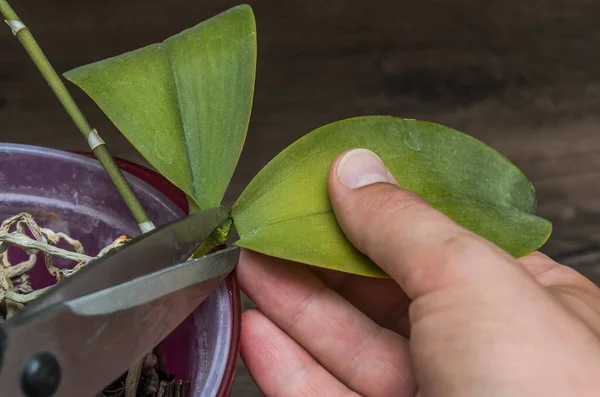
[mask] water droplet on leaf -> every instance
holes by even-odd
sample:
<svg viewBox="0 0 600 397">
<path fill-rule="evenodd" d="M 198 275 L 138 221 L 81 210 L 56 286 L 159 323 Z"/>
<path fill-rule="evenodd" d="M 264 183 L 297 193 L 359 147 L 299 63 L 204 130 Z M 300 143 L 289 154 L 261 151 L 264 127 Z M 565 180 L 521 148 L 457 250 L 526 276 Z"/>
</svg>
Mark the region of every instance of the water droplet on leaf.
<svg viewBox="0 0 600 397">
<path fill-rule="evenodd" d="M 405 144 L 411 149 L 416 151 L 420 151 L 421 150 L 423 146 L 422 142 L 418 139 L 418 135 L 416 133 L 409 131 L 407 135 L 405 135 L 404 140 Z"/>
</svg>

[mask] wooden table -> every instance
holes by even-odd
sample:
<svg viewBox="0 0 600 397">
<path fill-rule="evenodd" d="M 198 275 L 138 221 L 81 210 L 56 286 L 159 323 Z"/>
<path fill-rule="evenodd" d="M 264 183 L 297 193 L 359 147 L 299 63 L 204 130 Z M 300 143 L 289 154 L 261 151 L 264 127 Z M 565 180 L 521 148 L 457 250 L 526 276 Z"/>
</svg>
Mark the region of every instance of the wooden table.
<svg viewBox="0 0 600 397">
<path fill-rule="evenodd" d="M 538 192 L 538 213 L 554 222 L 554 234 L 542 251 L 575 264 L 589 263 L 588 258 L 596 259 L 596 248 L 600 243 L 600 141 L 598 137 L 600 108 L 599 3 L 589 0 L 545 0 L 480 2 L 473 0 L 372 1 L 258 0 L 252 2 L 258 25 L 259 59 L 255 103 L 247 144 L 226 200 L 231 203 L 255 173 L 280 150 L 310 130 L 334 120 L 365 114 L 388 114 L 440 122 L 473 135 L 505 154 L 529 176 Z M 96 2 L 65 0 L 58 2 L 23 0 L 13 2 L 59 72 L 160 40 L 238 3 L 224 0 L 187 1 L 111 0 Z M 61 149 L 86 149 L 85 144 L 8 30 L 0 31 L 0 140 L 49 146 Z M 145 163 L 85 95 L 73 89 L 85 112 L 104 137 L 115 155 Z M 241 366 L 232 395 L 251 396 L 258 392 Z M 593 249 L 586 258 L 569 256 L 574 252 Z"/>
</svg>

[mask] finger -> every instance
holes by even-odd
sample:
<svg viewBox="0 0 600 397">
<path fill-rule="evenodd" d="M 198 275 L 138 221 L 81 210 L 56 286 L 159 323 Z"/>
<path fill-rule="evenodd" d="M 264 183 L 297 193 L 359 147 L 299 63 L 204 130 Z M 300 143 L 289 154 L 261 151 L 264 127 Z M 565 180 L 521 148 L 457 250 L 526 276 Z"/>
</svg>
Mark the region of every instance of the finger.
<svg viewBox="0 0 600 397">
<path fill-rule="evenodd" d="M 387 279 L 371 278 L 325 269 L 311 268 L 328 286 L 334 290 L 350 303 L 378 324 L 408 338 L 409 332 L 408 310 L 409 299 L 395 281 Z"/>
<path fill-rule="evenodd" d="M 237 269 L 241 287 L 263 313 L 302 346 L 332 374 L 354 391 L 365 396 L 413 396 L 416 388 L 410 369 L 407 340 L 398 334 L 379 326 L 328 287 L 305 266 L 291 263 L 243 250 Z"/>
<path fill-rule="evenodd" d="M 475 287 L 510 279 L 519 280 L 515 287 L 526 285 L 530 288 L 536 285 L 533 280 L 516 261 L 492 244 L 461 227 L 414 194 L 400 188 L 383 163 L 374 153 L 364 149 L 357 149 L 345 153 L 338 158 L 331 167 L 329 189 L 332 204 L 340 225 L 351 242 L 397 281 L 411 299 L 456 284 Z"/>
<path fill-rule="evenodd" d="M 555 266 L 556 262 L 547 256 L 538 251 L 535 252 L 520 258 L 518 260 L 526 269 L 528 271 L 534 276 L 538 273 L 540 273 L 551 267 Z"/>
<path fill-rule="evenodd" d="M 292 397 L 307 396 L 357 396 L 350 390 L 336 379 L 317 362 L 300 346 L 262 314 L 256 310 L 250 310 L 243 313 L 240 341 L 240 354 L 251 375 L 263 394 L 267 396 L 288 396 Z"/>
<path fill-rule="evenodd" d="M 539 252 L 535 252 L 523 257 L 518 260 L 530 274 L 534 276 L 539 283 L 545 286 L 570 285 L 578 288 L 598 290 L 597 286 L 592 282 L 574 269 L 560 264 L 549 257 Z"/>
<path fill-rule="evenodd" d="M 555 299 L 556 299 L 571 312 L 597 332 L 600 333 L 600 289 L 588 279 L 572 268 L 560 264 L 543 254 L 537 252 L 519 259 L 519 261 L 535 278 L 541 285 L 545 286 Z"/>
</svg>

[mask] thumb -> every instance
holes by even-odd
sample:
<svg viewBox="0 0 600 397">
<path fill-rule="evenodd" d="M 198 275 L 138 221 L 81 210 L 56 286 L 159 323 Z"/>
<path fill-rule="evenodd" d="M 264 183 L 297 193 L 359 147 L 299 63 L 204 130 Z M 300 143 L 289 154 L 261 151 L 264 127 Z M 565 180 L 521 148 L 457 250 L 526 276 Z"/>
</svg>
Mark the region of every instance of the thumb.
<svg viewBox="0 0 600 397">
<path fill-rule="evenodd" d="M 492 285 L 502 285 L 503 281 L 515 284 L 524 283 L 534 287 L 534 282 L 517 261 L 488 241 L 461 227 L 416 195 L 400 187 L 383 162 L 375 153 L 365 149 L 354 149 L 341 154 L 334 162 L 330 170 L 329 191 L 332 205 L 340 226 L 354 246 L 369 257 L 398 283 L 411 299 L 453 285 L 469 286 L 475 288 Z"/>
</svg>

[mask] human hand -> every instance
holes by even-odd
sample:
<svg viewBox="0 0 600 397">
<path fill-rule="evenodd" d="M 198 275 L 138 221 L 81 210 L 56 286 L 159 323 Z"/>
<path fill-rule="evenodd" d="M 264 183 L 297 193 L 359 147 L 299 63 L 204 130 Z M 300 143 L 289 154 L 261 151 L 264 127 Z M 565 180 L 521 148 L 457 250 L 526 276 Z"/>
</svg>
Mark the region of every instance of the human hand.
<svg viewBox="0 0 600 397">
<path fill-rule="evenodd" d="M 460 227 L 415 195 L 400 188 L 379 159 L 368 151 L 357 150 L 338 157 L 332 166 L 329 185 L 331 201 L 340 225 L 351 242 L 391 276 L 392 280 L 379 280 L 315 269 L 246 251 L 242 252 L 238 269 L 241 287 L 259 308 L 244 312 L 241 339 L 241 355 L 261 391 L 268 396 L 408 396 L 431 397 L 600 396 L 600 289 L 578 273 L 538 253 L 516 260 L 489 242 Z"/>
</svg>

